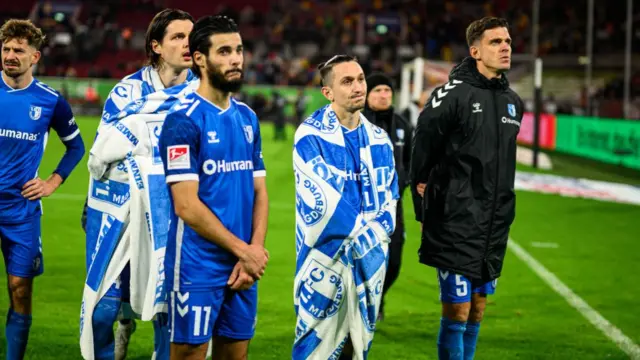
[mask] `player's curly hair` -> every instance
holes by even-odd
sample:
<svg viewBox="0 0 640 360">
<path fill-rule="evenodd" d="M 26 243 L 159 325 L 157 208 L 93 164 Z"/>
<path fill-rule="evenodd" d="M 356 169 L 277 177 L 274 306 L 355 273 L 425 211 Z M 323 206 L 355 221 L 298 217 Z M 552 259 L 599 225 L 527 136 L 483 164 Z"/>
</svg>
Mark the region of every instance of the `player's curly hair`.
<svg viewBox="0 0 640 360">
<path fill-rule="evenodd" d="M 324 62 L 318 65 L 317 69 L 320 73 L 321 83 L 322 86 L 326 86 L 330 84 L 331 80 L 332 70 L 334 66 L 341 63 L 354 61 L 358 61 L 356 57 L 344 54 L 339 54 Z"/>
<path fill-rule="evenodd" d="M 188 20 L 194 23 L 194 18 L 188 13 L 184 11 L 176 9 L 165 9 L 154 16 L 147 29 L 145 36 L 145 50 L 149 64 L 154 68 L 160 65 L 161 58 L 159 54 L 153 51 L 153 42 L 154 40 L 161 43 L 166 33 L 167 28 L 173 20 Z"/>
<path fill-rule="evenodd" d="M 196 51 L 206 55 L 208 55 L 212 45 L 211 40 L 211 36 L 215 34 L 239 33 L 238 27 L 235 21 L 227 16 L 218 15 L 201 17 L 194 25 L 189 37 L 189 49 L 192 56 Z M 201 73 L 200 69 L 194 60 L 192 67 L 192 71 L 196 76 L 200 77 Z"/>
<path fill-rule="evenodd" d="M 11 19 L 6 21 L 0 29 L 0 43 L 4 44 L 6 42 L 15 39 L 25 39 L 29 45 L 33 47 L 37 50 L 40 50 L 45 41 L 46 38 L 41 29 L 35 26 L 32 22 L 28 20 Z"/>
<path fill-rule="evenodd" d="M 466 30 L 466 37 L 467 43 L 469 47 L 473 46 L 476 42 L 481 39 L 485 31 L 488 30 L 501 27 L 509 28 L 509 25 L 506 19 L 494 17 L 485 17 L 471 23 Z"/>
</svg>

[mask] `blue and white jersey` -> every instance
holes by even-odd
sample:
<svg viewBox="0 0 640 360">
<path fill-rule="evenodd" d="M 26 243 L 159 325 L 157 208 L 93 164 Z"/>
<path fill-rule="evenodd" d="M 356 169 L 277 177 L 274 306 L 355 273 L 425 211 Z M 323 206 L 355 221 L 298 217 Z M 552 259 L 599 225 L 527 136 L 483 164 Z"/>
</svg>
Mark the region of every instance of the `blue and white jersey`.
<svg viewBox="0 0 640 360">
<path fill-rule="evenodd" d="M 267 176 L 262 156 L 259 122 L 255 113 L 245 104 L 231 98 L 229 108 L 223 110 L 201 96 L 196 91 L 179 100 L 166 117 L 160 137 L 160 151 L 165 169 L 166 180 L 169 184 L 182 181 L 199 181 L 199 198 L 206 205 L 228 230 L 241 240 L 251 243 L 254 197 L 254 177 Z M 229 252 L 199 235 L 172 212 L 165 262 L 167 284 L 175 291 L 224 287 L 233 268 L 238 260 Z"/>
<path fill-rule="evenodd" d="M 24 184 L 38 176 L 38 171 L 47 141 L 49 131 L 52 127 L 63 142 L 69 143 L 81 134 L 76 123 L 70 106 L 60 93 L 34 78 L 28 86 L 22 89 L 13 89 L 0 77 L 0 137 L 0 223 L 18 223 L 23 222 L 41 213 L 41 202 L 29 200 L 20 195 Z M 65 180 L 80 159 L 73 159 L 71 164 L 61 164 L 55 171 Z"/>
<path fill-rule="evenodd" d="M 362 182 L 361 165 L 360 148 L 360 138 L 366 136 L 364 126 L 359 125 L 357 128 L 349 130 L 347 127 L 341 126 L 345 141 L 345 147 L 347 151 L 345 173 L 346 171 L 345 183 L 343 195 L 348 203 L 352 205 L 357 211 L 360 211 L 362 204 L 363 191 Z"/>
<path fill-rule="evenodd" d="M 360 114 L 360 124 L 356 129 L 349 131 L 343 127 L 331 105 L 326 105 L 309 116 L 297 129 L 294 140 L 293 163 L 296 197 L 296 273 L 294 281 L 294 307 L 296 314 L 296 333 L 291 359 L 318 359 L 337 358 L 349 336 L 356 349 L 360 349 L 356 357 L 365 359 L 371 345 L 382 297 L 382 292 L 388 259 L 388 245 L 396 225 L 396 203 L 399 198 L 398 181 L 393 153 L 393 144 L 385 131 L 369 122 L 364 115 Z"/>
<path fill-rule="evenodd" d="M 102 122 L 109 123 L 115 121 L 114 115 L 120 112 L 128 104 L 157 91 L 164 90 L 165 87 L 161 80 L 157 70 L 150 66 L 145 66 L 136 72 L 127 76 L 114 86 L 105 102 L 102 115 Z M 197 78 L 189 68 L 185 83 L 188 83 Z"/>
</svg>

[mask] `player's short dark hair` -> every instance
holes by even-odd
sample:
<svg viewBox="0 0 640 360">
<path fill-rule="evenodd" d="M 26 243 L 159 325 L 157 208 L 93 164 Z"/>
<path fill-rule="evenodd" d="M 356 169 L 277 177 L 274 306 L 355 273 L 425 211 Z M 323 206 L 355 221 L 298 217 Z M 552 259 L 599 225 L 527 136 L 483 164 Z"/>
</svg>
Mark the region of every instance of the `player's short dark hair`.
<svg viewBox="0 0 640 360">
<path fill-rule="evenodd" d="M 212 35 L 217 34 L 239 33 L 238 27 L 235 21 L 227 16 L 217 15 L 201 17 L 194 25 L 189 37 L 189 49 L 192 57 L 196 51 L 206 55 L 208 55 L 212 44 L 210 39 Z M 201 76 L 200 69 L 195 62 L 192 65 L 192 72 L 199 77 Z"/>
<path fill-rule="evenodd" d="M 332 68 L 336 65 L 342 63 L 354 61 L 356 62 L 358 61 L 356 57 L 344 54 L 339 54 L 324 62 L 318 65 L 318 69 L 320 73 L 321 81 L 321 85 L 325 86 L 331 83 Z"/>
<path fill-rule="evenodd" d="M 25 39 L 29 45 L 33 47 L 37 50 L 40 50 L 45 41 L 46 38 L 41 29 L 35 26 L 30 20 L 9 19 L 0 28 L 0 43 L 4 44 L 6 42 L 15 39 Z"/>
<path fill-rule="evenodd" d="M 188 20 L 194 23 L 194 18 L 188 13 L 184 11 L 176 9 L 165 9 L 154 16 L 147 29 L 145 36 L 145 50 L 150 65 L 154 67 L 158 67 L 160 60 L 160 55 L 153 51 L 153 47 L 152 44 L 154 40 L 161 43 L 166 33 L 167 28 L 173 20 Z"/>
<path fill-rule="evenodd" d="M 509 28 L 509 25 L 506 19 L 502 18 L 492 17 L 485 17 L 471 23 L 466 30 L 466 38 L 468 46 L 471 47 L 477 41 L 481 39 L 485 31 L 488 30 L 501 27 Z"/>
</svg>

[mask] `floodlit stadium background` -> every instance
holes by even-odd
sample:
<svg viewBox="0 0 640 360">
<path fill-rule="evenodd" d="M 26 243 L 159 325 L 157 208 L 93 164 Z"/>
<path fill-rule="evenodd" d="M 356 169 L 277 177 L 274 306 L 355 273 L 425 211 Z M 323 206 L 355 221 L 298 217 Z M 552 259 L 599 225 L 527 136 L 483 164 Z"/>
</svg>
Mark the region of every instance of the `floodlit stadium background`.
<svg viewBox="0 0 640 360">
<path fill-rule="evenodd" d="M 490 298 L 478 345 L 476 359 L 640 359 L 640 312 L 637 305 L 640 292 L 636 276 L 640 271 L 640 76 L 640 3 L 629 11 L 626 0 L 539 1 L 539 8 L 529 1 L 504 0 L 486 1 L 397 0 L 289 1 L 236 0 L 232 1 L 166 0 L 42 1 L 0 1 L 0 19 L 29 18 L 43 28 L 49 38 L 35 76 L 63 93 L 71 103 L 87 147 L 91 145 L 106 95 L 118 80 L 144 64 L 144 30 L 155 13 L 168 6 L 188 11 L 195 17 L 222 12 L 238 20 L 245 45 L 245 76 L 247 84 L 237 97 L 251 105 L 261 118 L 271 206 L 267 245 L 272 257 L 260 286 L 257 333 L 250 349 L 250 359 L 289 359 L 295 326 L 292 299 L 295 249 L 293 180 L 291 156 L 292 134 L 300 120 L 326 102 L 319 91 L 315 65 L 337 53 L 357 54 L 366 72 L 382 71 L 394 77 L 396 110 L 414 121 L 432 88 L 446 81 L 449 69 L 467 53 L 463 31 L 470 21 L 486 15 L 504 16 L 510 22 L 515 60 L 509 81 L 525 101 L 527 109 L 520 134 L 517 213 L 503 275 L 495 295 Z M 80 217 L 88 183 L 86 158 L 53 197 L 44 200 L 43 243 L 45 274 L 35 282 L 34 317 L 27 354 L 28 359 L 79 359 L 78 328 L 84 273 L 85 246 Z M 407 229 L 401 275 L 388 295 L 385 322 L 379 323 L 370 359 L 437 359 L 435 344 L 440 318 L 436 272 L 418 263 L 419 229 L 410 206 L 405 206 Z M 541 150 L 537 170 L 531 166 L 534 131 L 535 57 L 541 58 L 541 84 L 539 142 Z M 130 344 L 129 359 L 149 359 L 153 346 L 152 325 L 141 322 Z M 55 139 L 49 141 L 40 174 L 50 174 L 60 157 L 64 147 Z M 287 141 L 274 141 L 273 120 L 287 119 Z M 6 293 L 0 295 L 0 323 L 4 323 L 8 300 Z M 294 111 L 298 102 L 303 100 L 305 112 Z M 540 25 L 537 38 L 532 31 L 536 22 Z M 6 288 L 6 278 L 0 277 L 0 287 Z"/>
</svg>

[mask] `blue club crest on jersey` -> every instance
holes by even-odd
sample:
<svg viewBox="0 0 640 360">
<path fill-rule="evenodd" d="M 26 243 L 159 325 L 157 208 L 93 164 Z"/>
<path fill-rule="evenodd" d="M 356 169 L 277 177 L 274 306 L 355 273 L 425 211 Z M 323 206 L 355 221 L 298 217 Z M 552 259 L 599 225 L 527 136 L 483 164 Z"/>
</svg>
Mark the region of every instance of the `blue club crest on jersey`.
<svg viewBox="0 0 640 360">
<path fill-rule="evenodd" d="M 508 104 L 508 112 L 510 116 L 515 117 L 516 117 L 516 109 L 514 104 Z"/>
<path fill-rule="evenodd" d="M 42 111 L 42 107 L 38 106 L 30 105 L 29 115 L 32 120 L 39 120 L 41 116 Z"/>
<path fill-rule="evenodd" d="M 252 143 L 253 141 L 253 129 L 251 125 L 247 125 L 243 127 L 244 131 L 245 137 L 248 143 Z"/>
</svg>

